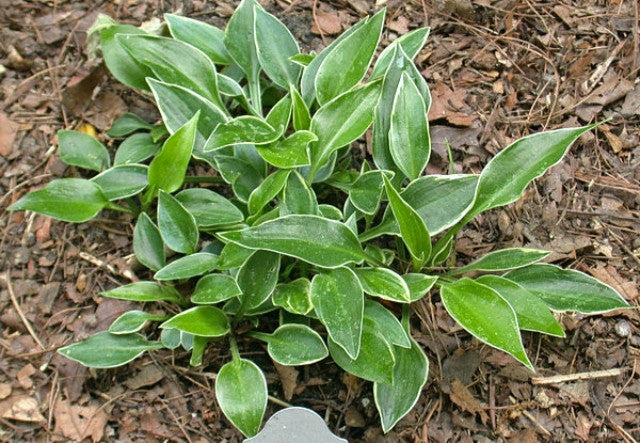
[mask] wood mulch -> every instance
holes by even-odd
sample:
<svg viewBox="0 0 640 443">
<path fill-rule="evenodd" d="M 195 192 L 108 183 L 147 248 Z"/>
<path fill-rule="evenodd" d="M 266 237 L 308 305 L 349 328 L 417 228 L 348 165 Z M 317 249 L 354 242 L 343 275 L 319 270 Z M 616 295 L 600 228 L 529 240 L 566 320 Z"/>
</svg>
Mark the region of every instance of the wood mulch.
<svg viewBox="0 0 640 443">
<path fill-rule="evenodd" d="M 121 369 L 90 371 L 55 354 L 56 348 L 105 329 L 130 304 L 97 296 L 99 292 L 127 282 L 128 271 L 144 277 L 131 258 L 132 219 L 106 211 L 91 222 L 75 226 L 32 214 L 5 212 L 6 206 L 57 177 L 79 175 L 60 161 L 55 151 L 57 130 L 90 125 L 101 139 L 114 119 L 128 110 L 150 121 L 159 119 L 150 102 L 110 79 L 85 43 L 86 31 L 101 11 L 125 23 L 155 25 L 164 12 L 180 12 L 223 27 L 238 1 L 123 0 L 119 1 L 55 0 L 15 0 L 0 7 L 0 429 L 1 441 L 241 441 L 241 436 L 222 415 L 214 401 L 213 380 L 228 351 L 210 347 L 202 367 L 190 368 L 186 354 L 156 351 Z M 461 235 L 456 248 L 462 263 L 501 246 L 525 246 L 553 250 L 552 262 L 584 271 L 616 288 L 632 305 L 637 306 L 640 257 L 640 45 L 638 2 L 622 0 L 575 1 L 497 0 L 387 0 L 388 11 L 384 45 L 415 27 L 431 26 L 431 37 L 416 61 L 431 87 L 434 102 L 430 116 L 434 153 L 428 172 L 439 173 L 447 168 L 445 140 L 453 146 L 456 172 L 479 172 L 491 156 L 517 138 L 536 131 L 611 119 L 575 144 L 567 158 L 529 188 L 521 201 L 478 217 Z M 263 348 L 249 343 L 242 350 L 264 361 L 273 402 L 267 407 L 269 416 L 285 403 L 310 407 L 322 415 L 335 433 L 354 442 L 437 441 L 637 441 L 640 437 L 640 320 L 635 310 L 593 316 L 562 315 L 566 340 L 527 333 L 523 339 L 538 373 L 532 374 L 505 354 L 482 345 L 455 326 L 434 294 L 415 304 L 414 333 L 431 360 L 430 378 L 414 410 L 386 435 L 381 433 L 370 384 L 344 374 L 327 360 L 307 368 L 288 370 L 271 366 Z M 374 9 L 372 0 L 260 0 L 263 5 L 285 22 L 307 50 L 320 50 L 340 32 Z"/>
</svg>

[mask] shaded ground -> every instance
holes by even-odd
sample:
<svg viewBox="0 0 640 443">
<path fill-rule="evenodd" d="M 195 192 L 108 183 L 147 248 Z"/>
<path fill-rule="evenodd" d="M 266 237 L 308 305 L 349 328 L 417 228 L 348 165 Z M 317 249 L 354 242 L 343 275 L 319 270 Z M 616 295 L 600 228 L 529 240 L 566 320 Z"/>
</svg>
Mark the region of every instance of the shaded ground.
<svg viewBox="0 0 640 443">
<path fill-rule="evenodd" d="M 61 223 L 30 214 L 9 214 L 3 210 L 18 198 L 57 177 L 79 174 L 63 165 L 55 152 L 56 130 L 90 124 L 101 138 L 115 117 L 129 110 L 151 121 L 158 118 L 147 100 L 103 77 L 95 61 L 88 62 L 84 33 L 100 11 L 133 25 L 182 8 L 184 13 L 223 27 L 237 1 L 135 0 L 112 2 L 16 0 L 0 7 L 0 269 L 7 278 L 0 281 L 0 440 L 137 440 L 238 441 L 240 437 L 216 407 L 211 385 L 227 351 L 210 348 L 203 367 L 190 368 L 184 355 L 158 351 L 121 369 L 93 372 L 57 356 L 54 349 L 105 328 L 128 305 L 96 296 L 99 291 L 127 282 L 128 271 L 139 272 L 131 258 L 131 219 L 109 212 L 83 226 Z M 444 139 L 453 145 L 457 172 L 479 172 L 490 156 L 516 138 L 538 130 L 582 124 L 610 117 L 610 121 L 575 144 L 569 157 L 528 190 L 522 201 L 478 218 L 461 236 L 457 246 L 462 262 L 498 247 L 521 245 L 555 250 L 552 262 L 587 272 L 616 288 L 633 306 L 638 304 L 640 205 L 640 109 L 638 5 L 626 0 L 541 2 L 512 0 L 389 1 L 385 44 L 410 29 L 431 25 L 431 38 L 416 60 L 432 88 L 434 103 L 431 115 L 435 154 L 429 172 L 442 172 L 446 168 Z M 266 362 L 270 393 L 282 402 L 311 407 L 324 417 L 334 432 L 353 441 L 614 441 L 640 439 L 640 320 L 635 310 L 602 316 L 562 316 L 568 337 L 563 340 L 527 333 L 525 342 L 538 374 L 531 374 L 504 354 L 483 346 L 455 327 L 434 294 L 415 304 L 414 331 L 432 361 L 429 381 L 415 409 L 386 436 L 381 436 L 370 385 L 345 375 L 326 361 L 294 373 L 275 370 L 261 347 L 246 343 L 242 351 Z M 260 1 L 281 18 L 308 49 L 319 50 L 346 27 L 374 9 L 369 1 Z M 583 378 L 561 383 L 549 376 L 579 373 Z M 282 407 L 271 401 L 268 415 Z"/>
</svg>

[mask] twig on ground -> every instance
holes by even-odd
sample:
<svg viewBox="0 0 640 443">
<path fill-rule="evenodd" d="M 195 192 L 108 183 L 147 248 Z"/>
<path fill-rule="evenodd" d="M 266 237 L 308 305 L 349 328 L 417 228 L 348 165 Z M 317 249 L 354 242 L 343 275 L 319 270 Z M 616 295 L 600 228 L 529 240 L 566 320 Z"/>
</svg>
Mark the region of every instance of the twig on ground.
<svg viewBox="0 0 640 443">
<path fill-rule="evenodd" d="M 292 407 L 292 405 L 291 404 L 277 398 L 270 395 L 268 396 L 268 400 L 275 404 L 276 404 L 283 407 Z"/>
<path fill-rule="evenodd" d="M 189 443 L 193 443 L 189 435 L 184 427 L 180 422 L 178 418 L 174 412 L 167 404 L 166 400 L 159 398 L 160 401 L 164 407 L 169 413 L 173 419 L 176 424 L 179 428 L 186 439 Z"/>
<path fill-rule="evenodd" d="M 552 435 L 551 432 L 546 429 L 532 414 L 525 410 L 523 410 L 522 413 L 526 417 L 535 424 L 538 429 L 549 438 Z"/>
<path fill-rule="evenodd" d="M 45 347 L 40 340 L 33 329 L 30 323 L 27 319 L 22 311 L 14 293 L 8 271 L 0 275 L 0 279 L 4 280 L 6 284 L 9 295 L 12 303 L 18 315 L 28 332 L 34 340 L 40 347 L 40 348 L 45 349 Z"/>
<path fill-rule="evenodd" d="M 314 0 L 312 6 L 312 15 L 314 22 L 318 28 L 320 35 L 321 39 L 326 46 L 325 36 L 319 21 L 317 17 L 317 5 L 318 1 Z"/>
<path fill-rule="evenodd" d="M 627 41 L 623 40 L 616 46 L 605 61 L 597 67 L 593 74 L 582 84 L 580 89 L 583 94 L 588 94 L 599 82 L 604 76 L 608 70 L 612 62 L 616 59 L 618 54 L 626 42 Z"/>
<path fill-rule="evenodd" d="M 547 377 L 535 377 L 531 379 L 532 383 L 537 385 L 561 383 L 582 380 L 587 380 L 601 378 L 615 377 L 621 375 L 625 372 L 626 368 L 614 368 L 612 369 L 586 372 L 563 375 L 559 375 Z"/>
<path fill-rule="evenodd" d="M 632 372 L 630 376 L 626 382 L 615 396 L 609 406 L 606 412 L 607 417 L 611 424 L 626 442 L 632 442 L 636 443 L 638 441 L 613 420 L 610 414 L 613 407 L 616 402 L 627 387 L 635 377 L 636 371 L 637 361 L 635 360 L 632 368 Z"/>
<path fill-rule="evenodd" d="M 102 260 L 92 255 L 85 252 L 79 252 L 78 256 L 88 262 L 97 266 L 105 269 L 109 272 L 115 275 L 123 277 L 133 282 L 139 281 L 134 274 L 129 270 L 120 271 L 108 264 Z"/>
<path fill-rule="evenodd" d="M 635 261 L 638 266 L 640 266 L 640 258 L 637 257 L 632 250 L 628 248 L 608 226 L 600 220 L 599 220 L 602 226 L 604 226 L 607 231 L 609 235 L 620 247 L 627 255 Z"/>
</svg>

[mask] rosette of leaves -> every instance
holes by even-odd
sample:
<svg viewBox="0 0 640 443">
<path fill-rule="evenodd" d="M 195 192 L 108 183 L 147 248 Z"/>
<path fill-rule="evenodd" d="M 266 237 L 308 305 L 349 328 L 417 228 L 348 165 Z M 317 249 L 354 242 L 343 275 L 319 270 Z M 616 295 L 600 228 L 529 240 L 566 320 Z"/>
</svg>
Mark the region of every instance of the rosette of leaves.
<svg viewBox="0 0 640 443">
<path fill-rule="evenodd" d="M 264 373 L 255 363 L 241 356 L 237 341 L 251 339 L 265 341 L 270 358 L 282 365 L 307 365 L 330 356 L 342 369 L 373 383 L 375 401 L 385 433 L 413 408 L 427 379 L 429 361 L 411 334 L 411 304 L 435 289 L 449 314 L 474 337 L 511 355 L 533 370 L 522 341 L 521 330 L 565 336 L 553 312 L 600 313 L 628 306 L 614 289 L 580 272 L 540 262 L 549 252 L 522 248 L 498 249 L 461 268 L 451 266 L 456 233 L 479 213 L 517 201 L 529 183 L 561 160 L 575 139 L 595 126 L 560 129 L 524 137 L 501 150 L 479 174 L 422 175 L 430 156 L 428 114 L 431 100 L 428 87 L 412 60 L 425 43 L 429 29 L 417 29 L 397 39 L 376 57 L 386 10 L 361 20 L 318 54 L 302 52 L 287 27 L 253 0 L 243 0 L 223 31 L 206 23 L 167 13 L 162 36 L 102 19 L 91 31 L 92 38 L 98 38 L 105 63 L 116 79 L 148 96 L 159 109 L 163 122 L 154 126 L 129 113 L 118 119 L 107 133 L 118 145 L 114 157 L 100 141 L 76 131 L 59 131 L 59 155 L 68 165 L 99 173 L 92 178 L 62 178 L 22 197 L 10 210 L 28 210 L 70 222 L 86 222 L 104 209 L 128 212 L 136 218 L 132 244 L 137 260 L 153 272 L 151 279 L 107 290 L 102 296 L 141 302 L 161 302 L 177 305 L 165 314 L 130 311 L 115 320 L 109 330 L 58 350 L 62 355 L 88 366 L 103 368 L 123 365 L 149 350 L 183 348 L 191 352 L 191 364 L 201 366 L 207 344 L 222 341 L 230 345 L 230 359 L 219 371 L 215 384 L 217 401 L 228 419 L 247 437 L 257 434 L 268 398 Z M 349 147 L 373 126 L 371 156 L 354 167 Z M 191 164 L 205 165 L 212 172 L 204 178 L 186 175 Z"/>
</svg>

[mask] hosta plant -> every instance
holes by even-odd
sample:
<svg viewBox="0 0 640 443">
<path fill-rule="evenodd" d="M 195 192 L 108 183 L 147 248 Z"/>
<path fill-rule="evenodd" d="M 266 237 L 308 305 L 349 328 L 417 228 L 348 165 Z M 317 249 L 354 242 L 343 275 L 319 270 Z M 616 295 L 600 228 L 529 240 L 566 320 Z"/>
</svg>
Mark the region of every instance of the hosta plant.
<svg viewBox="0 0 640 443">
<path fill-rule="evenodd" d="M 494 251 L 462 267 L 454 266 L 456 233 L 479 213 L 517 201 L 529 183 L 560 161 L 574 141 L 595 126 L 560 129 L 524 137 L 501 150 L 479 174 L 423 175 L 431 152 L 428 115 L 431 99 L 427 84 L 412 60 L 425 43 L 429 30 L 423 27 L 400 37 L 376 56 L 385 18 L 384 9 L 354 25 L 318 54 L 302 52 L 289 30 L 254 0 L 243 0 L 223 30 L 179 15 L 165 14 L 166 25 L 157 35 L 101 17 L 91 31 L 113 76 L 155 102 L 163 121 L 155 126 L 130 113 L 118 118 L 106 135 L 120 141 L 114 156 L 101 142 L 83 133 L 67 130 L 58 132 L 60 159 L 79 169 L 98 172 L 91 178 L 62 178 L 21 198 L 9 209 L 28 210 L 70 222 L 86 222 L 105 209 L 126 212 L 136 219 L 131 246 L 138 261 L 152 271 L 148 279 L 107 290 L 102 296 L 141 302 L 163 302 L 164 314 L 133 310 L 116 319 L 108 330 L 58 350 L 62 355 L 94 368 L 122 366 L 149 350 L 183 348 L 191 352 L 191 365 L 201 365 L 209 342 L 229 346 L 228 361 L 218 371 L 214 393 L 224 414 L 247 437 L 258 432 L 267 405 L 267 386 L 262 369 L 240 352 L 247 340 L 263 341 L 272 360 L 282 365 L 308 365 L 329 357 L 343 370 L 373 383 L 374 398 L 385 433 L 413 408 L 428 377 L 428 359 L 411 334 L 411 305 L 433 290 L 456 322 L 483 343 L 503 350 L 533 370 L 522 343 L 521 330 L 565 336 L 553 312 L 599 313 L 628 306 L 614 289 L 580 272 L 541 262 L 550 252 L 516 247 Z M 349 149 L 372 126 L 371 156 L 357 161 Z M 206 176 L 187 175 L 195 163 L 210 169 Z"/>
</svg>

